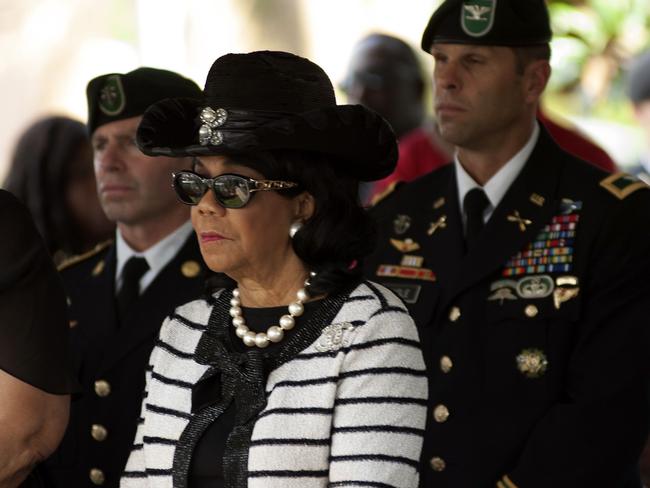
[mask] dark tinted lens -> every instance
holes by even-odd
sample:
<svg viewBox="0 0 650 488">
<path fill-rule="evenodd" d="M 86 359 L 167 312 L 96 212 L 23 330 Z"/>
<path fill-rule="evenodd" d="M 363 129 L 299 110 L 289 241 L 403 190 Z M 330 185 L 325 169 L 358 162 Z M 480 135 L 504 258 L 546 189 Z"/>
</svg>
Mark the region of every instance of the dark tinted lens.
<svg viewBox="0 0 650 488">
<path fill-rule="evenodd" d="M 213 188 L 217 199 L 225 208 L 241 208 L 249 201 L 250 197 L 249 185 L 247 180 L 239 176 L 233 175 L 222 175 L 214 179 Z"/>
<path fill-rule="evenodd" d="M 199 176 L 191 173 L 182 172 L 177 174 L 174 180 L 174 188 L 180 200 L 187 204 L 194 205 L 198 204 L 201 199 L 208 190 L 207 186 Z"/>
</svg>

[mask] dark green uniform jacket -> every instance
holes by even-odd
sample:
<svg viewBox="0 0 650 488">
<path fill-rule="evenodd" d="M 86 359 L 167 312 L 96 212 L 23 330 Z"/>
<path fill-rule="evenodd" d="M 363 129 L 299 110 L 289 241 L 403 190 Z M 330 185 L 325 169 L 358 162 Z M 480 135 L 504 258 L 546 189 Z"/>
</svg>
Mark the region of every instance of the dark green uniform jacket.
<svg viewBox="0 0 650 488">
<path fill-rule="evenodd" d="M 179 305 L 197 298 L 203 291 L 204 265 L 193 233 L 173 259 L 163 268 L 137 301 L 124 324 L 118 325 L 115 313 L 114 288 L 116 259 L 115 244 L 107 245 L 70 265 L 63 264 L 61 273 L 68 296 L 73 358 L 78 379 L 83 389 L 82 396 L 73 400 L 69 425 L 62 444 L 42 469 L 48 485 L 59 488 L 116 487 L 132 446 L 141 406 L 145 375 L 149 357 L 163 320 Z"/>
<path fill-rule="evenodd" d="M 419 328 L 430 380 L 430 409 L 422 459 L 421 478 L 423 487 L 460 488 L 639 487 L 636 463 L 646 437 L 649 410 L 647 398 L 650 314 L 650 193 L 643 183 L 623 174 L 610 176 L 562 151 L 544 130 L 528 162 L 487 222 L 478 248 L 466 254 L 453 164 L 397 189 L 372 211 L 380 226 L 379 249 L 366 263 L 367 276 L 392 288 L 404 299 Z"/>
</svg>

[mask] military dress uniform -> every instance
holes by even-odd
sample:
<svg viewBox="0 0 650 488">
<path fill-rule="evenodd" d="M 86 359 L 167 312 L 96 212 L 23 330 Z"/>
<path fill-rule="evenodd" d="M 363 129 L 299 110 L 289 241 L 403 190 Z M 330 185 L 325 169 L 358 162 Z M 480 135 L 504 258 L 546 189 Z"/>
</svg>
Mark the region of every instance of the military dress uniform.
<svg viewBox="0 0 650 488">
<path fill-rule="evenodd" d="M 151 282 L 134 304 L 125 320 L 119 323 L 116 316 L 115 291 L 116 245 L 111 242 L 101 245 L 91 252 L 61 265 L 61 273 L 68 296 L 70 324 L 74 367 L 83 390 L 81 397 L 73 399 L 69 426 L 62 443 L 57 451 L 46 463 L 43 469 L 49 487 L 76 488 L 99 486 L 116 487 L 131 449 L 140 412 L 147 363 L 164 318 L 177 306 L 195 299 L 202 293 L 205 279 L 203 261 L 193 232 L 175 255 Z"/>
<path fill-rule="evenodd" d="M 643 183 L 624 174 L 609 175 L 561 150 L 543 128 L 532 154 L 486 223 L 478 245 L 466 253 L 454 164 L 399 187 L 371 210 L 379 224 L 379 248 L 366 263 L 366 276 L 391 288 L 404 300 L 419 327 L 430 381 L 429 413 L 422 458 L 421 483 L 423 487 L 457 488 L 640 487 L 635 464 L 646 437 L 648 416 L 646 359 L 649 345 L 647 334 L 650 288 L 650 192 Z"/>
</svg>

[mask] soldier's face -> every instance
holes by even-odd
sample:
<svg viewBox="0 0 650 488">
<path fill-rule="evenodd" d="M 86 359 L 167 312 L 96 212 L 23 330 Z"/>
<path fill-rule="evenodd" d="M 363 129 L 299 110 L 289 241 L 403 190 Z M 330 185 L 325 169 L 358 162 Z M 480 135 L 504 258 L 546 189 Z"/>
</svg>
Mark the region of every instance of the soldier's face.
<svg viewBox="0 0 650 488">
<path fill-rule="evenodd" d="M 99 198 L 106 215 L 113 221 L 129 225 L 141 225 L 156 219 L 164 218 L 171 211 L 177 211 L 179 204 L 171 187 L 171 173 L 177 171 L 190 168 L 190 160 L 185 158 L 149 157 L 140 152 L 135 143 L 136 130 L 141 118 L 140 116 L 104 124 L 97 128 L 91 137 L 94 153 L 94 164 Z"/>
<path fill-rule="evenodd" d="M 434 106 L 441 135 L 447 141 L 459 147 L 475 150 L 481 150 L 501 144 L 507 139 L 513 128 L 521 124 L 530 125 L 530 117 L 537 100 L 531 96 L 527 74 L 518 72 L 515 54 L 512 49 L 505 47 L 493 47 L 458 44 L 434 44 L 431 51 L 435 61 L 433 77 L 434 85 Z"/>
</svg>

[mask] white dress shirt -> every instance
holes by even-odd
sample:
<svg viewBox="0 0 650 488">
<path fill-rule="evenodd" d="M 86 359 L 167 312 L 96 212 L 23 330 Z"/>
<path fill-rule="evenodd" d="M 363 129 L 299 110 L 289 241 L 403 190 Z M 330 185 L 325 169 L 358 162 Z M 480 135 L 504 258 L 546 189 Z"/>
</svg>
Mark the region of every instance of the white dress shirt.
<svg viewBox="0 0 650 488">
<path fill-rule="evenodd" d="M 151 284 L 158 274 L 173 258 L 184 244 L 193 229 L 189 220 L 177 229 L 144 252 L 137 252 L 130 247 L 123 238 L 118 229 L 116 232 L 116 259 L 117 257 L 115 280 L 115 291 L 119 290 L 122 283 L 122 273 L 125 263 L 133 256 L 145 258 L 150 269 L 143 275 L 140 281 L 140 293 L 143 293 L 150 284 Z"/>
<path fill-rule="evenodd" d="M 478 187 L 483 189 L 489 201 L 489 204 L 484 213 L 484 222 L 487 222 L 509 188 L 521 171 L 532 152 L 538 139 L 540 131 L 538 123 L 535 122 L 531 136 L 525 145 L 502 167 L 490 179 L 486 184 L 482 187 L 471 177 L 463 167 L 456 152 L 454 160 L 456 175 L 459 204 L 464 227 L 466 226 L 466 217 L 463 205 L 465 195 L 471 190 Z"/>
</svg>

